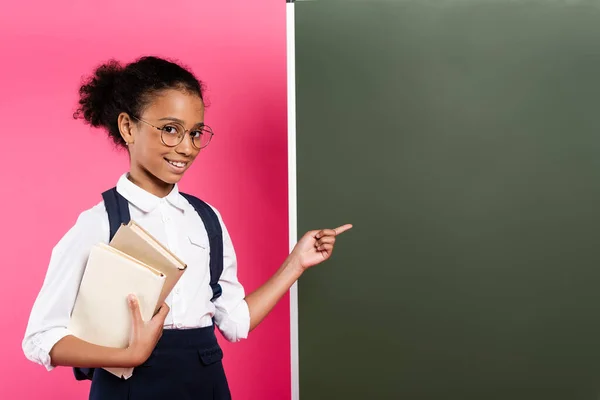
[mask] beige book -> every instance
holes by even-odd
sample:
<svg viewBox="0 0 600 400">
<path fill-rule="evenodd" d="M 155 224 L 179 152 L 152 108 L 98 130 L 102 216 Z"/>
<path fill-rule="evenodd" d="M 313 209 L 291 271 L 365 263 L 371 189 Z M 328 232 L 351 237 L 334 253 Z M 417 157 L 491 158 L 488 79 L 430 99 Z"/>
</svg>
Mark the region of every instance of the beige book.
<svg viewBox="0 0 600 400">
<path fill-rule="evenodd" d="M 148 265 L 162 272 L 166 277 L 165 283 L 156 307 L 155 312 L 159 311 L 158 310 L 181 277 L 187 268 L 186 264 L 171 252 L 162 244 L 140 226 L 132 220 L 126 225 L 122 225 L 118 230 L 110 242 L 110 246 L 123 252 Z"/>
<path fill-rule="evenodd" d="M 154 268 L 106 244 L 100 243 L 92 248 L 81 282 L 72 313 L 68 328 L 75 336 L 85 341 L 98 345 L 116 348 L 126 348 L 129 343 L 132 323 L 131 318 L 131 313 L 127 300 L 128 294 L 135 294 L 139 301 L 141 315 L 144 321 L 149 321 L 153 316 L 161 294 L 166 278 L 165 274 Z M 125 376 L 129 369 L 115 368 L 106 368 L 106 370 L 118 376 Z"/>
</svg>

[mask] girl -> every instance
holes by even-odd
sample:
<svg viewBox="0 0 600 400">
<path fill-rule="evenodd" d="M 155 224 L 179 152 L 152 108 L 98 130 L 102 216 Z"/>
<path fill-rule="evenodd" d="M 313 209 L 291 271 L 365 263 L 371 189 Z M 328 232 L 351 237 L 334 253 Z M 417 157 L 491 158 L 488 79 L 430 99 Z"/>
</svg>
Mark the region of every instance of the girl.
<svg viewBox="0 0 600 400">
<path fill-rule="evenodd" d="M 187 263 L 188 268 L 158 313 L 149 321 L 143 321 L 135 297 L 128 299 L 132 315 L 132 337 L 126 349 L 107 348 L 82 341 L 68 331 L 67 326 L 90 249 L 98 242 L 109 243 L 109 225 L 104 201 L 79 215 L 77 222 L 53 249 L 45 281 L 33 307 L 23 342 L 25 356 L 50 370 L 57 366 L 95 368 L 89 399 L 231 399 L 230 393 L 221 362 L 222 355 L 214 333 L 213 320 L 227 340 L 234 342 L 242 339 L 263 320 L 279 300 L 306 269 L 331 257 L 337 235 L 349 229 L 351 225 L 309 232 L 302 237 L 278 271 L 256 291 L 247 295 L 238 280 L 234 248 L 219 213 L 215 210 L 223 230 L 223 271 L 219 281 L 223 295 L 212 301 L 204 225 L 192 206 L 178 191 L 178 183 L 199 153 L 211 141 L 212 131 L 204 122 L 203 87 L 191 72 L 172 62 L 154 57 L 144 57 L 124 67 L 115 62 L 102 65 L 80 89 L 79 107 L 74 117 L 82 117 L 91 126 L 104 128 L 115 142 L 129 150 L 130 170 L 118 180 L 115 190 L 127 200 L 131 217 Z M 133 372 L 121 379 L 99 367 L 129 368 Z"/>
</svg>

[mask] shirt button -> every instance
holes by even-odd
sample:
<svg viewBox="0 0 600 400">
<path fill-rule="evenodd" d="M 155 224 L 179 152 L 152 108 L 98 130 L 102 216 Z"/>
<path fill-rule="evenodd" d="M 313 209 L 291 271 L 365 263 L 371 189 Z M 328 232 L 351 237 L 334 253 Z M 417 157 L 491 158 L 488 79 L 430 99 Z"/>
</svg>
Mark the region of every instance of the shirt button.
<svg viewBox="0 0 600 400">
<path fill-rule="evenodd" d="M 180 292 L 180 288 L 179 287 L 175 289 L 175 293 L 177 296 Z"/>
<path fill-rule="evenodd" d="M 183 324 L 182 323 L 178 323 L 176 324 L 177 328 L 182 328 L 183 326 Z"/>
</svg>

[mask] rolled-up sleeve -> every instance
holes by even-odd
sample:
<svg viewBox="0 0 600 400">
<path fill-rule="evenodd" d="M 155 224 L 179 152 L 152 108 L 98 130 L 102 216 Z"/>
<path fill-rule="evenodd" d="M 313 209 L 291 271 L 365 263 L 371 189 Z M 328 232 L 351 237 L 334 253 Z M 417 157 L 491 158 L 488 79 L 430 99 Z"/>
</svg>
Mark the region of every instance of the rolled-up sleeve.
<svg viewBox="0 0 600 400">
<path fill-rule="evenodd" d="M 222 291 L 222 295 L 214 301 L 216 310 L 214 318 L 217 325 L 222 334 L 228 341 L 235 342 L 239 341 L 248 337 L 250 325 L 250 314 L 248 306 L 245 300 L 245 291 L 237 276 L 237 260 L 233 244 L 230 236 L 219 212 L 215 209 L 221 223 L 223 234 L 223 254 L 224 260 L 223 271 L 219 281 Z"/>
<path fill-rule="evenodd" d="M 48 370 L 52 370 L 54 366 L 50 356 L 50 352 L 56 343 L 72 333 L 67 328 L 85 266 L 93 245 L 101 241 L 108 242 L 108 225 L 103 203 L 82 213 L 78 218 L 76 223 L 61 239 L 53 249 L 47 271 L 41 288 L 32 308 L 25 334 L 22 343 L 22 348 L 27 359 L 44 366 Z"/>
</svg>

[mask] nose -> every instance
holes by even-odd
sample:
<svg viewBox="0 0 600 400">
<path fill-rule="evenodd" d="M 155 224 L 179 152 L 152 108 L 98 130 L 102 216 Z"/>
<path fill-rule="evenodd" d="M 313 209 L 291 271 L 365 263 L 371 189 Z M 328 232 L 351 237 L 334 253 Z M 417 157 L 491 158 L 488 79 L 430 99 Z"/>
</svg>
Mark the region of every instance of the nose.
<svg viewBox="0 0 600 400">
<path fill-rule="evenodd" d="M 192 139 L 190 135 L 186 133 L 181 143 L 175 147 L 175 151 L 179 154 L 186 156 L 190 156 L 194 151 L 195 149 L 192 143 Z"/>
</svg>

